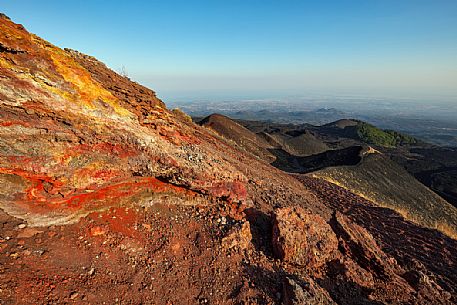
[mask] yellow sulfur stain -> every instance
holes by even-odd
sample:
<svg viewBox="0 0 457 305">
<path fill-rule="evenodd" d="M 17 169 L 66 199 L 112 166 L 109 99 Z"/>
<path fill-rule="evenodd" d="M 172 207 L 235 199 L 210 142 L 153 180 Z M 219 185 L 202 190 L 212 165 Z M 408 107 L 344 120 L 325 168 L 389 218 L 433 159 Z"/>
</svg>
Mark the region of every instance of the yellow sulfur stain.
<svg viewBox="0 0 457 305">
<path fill-rule="evenodd" d="M 63 77 L 65 81 L 73 85 L 76 92 L 76 96 L 72 96 L 72 94 L 61 91 L 56 88 L 50 89 L 54 92 L 61 95 L 65 98 L 69 98 L 73 100 L 78 100 L 84 104 L 84 106 L 90 109 L 96 109 L 95 101 L 100 100 L 111 106 L 114 111 L 119 115 L 124 116 L 132 116 L 131 112 L 119 105 L 117 98 L 113 96 L 110 92 L 102 87 L 94 81 L 88 71 L 87 71 L 70 57 L 57 47 L 48 45 L 44 46 L 46 48 L 55 66 L 58 73 Z"/>
<path fill-rule="evenodd" d="M 21 50 L 25 50 L 30 55 L 39 58 L 50 58 L 58 74 L 67 82 L 72 86 L 74 90 L 69 90 L 48 85 L 40 79 L 33 77 L 33 73 L 29 71 L 27 77 L 31 78 L 43 88 L 50 91 L 55 94 L 60 96 L 66 100 L 71 101 L 84 107 L 91 110 L 95 110 L 102 105 L 108 105 L 118 116 L 125 117 L 133 117 L 132 113 L 120 105 L 118 99 L 94 80 L 89 72 L 80 65 L 61 49 L 43 40 L 37 36 L 26 32 L 21 28 L 10 26 L 9 22 L 3 21 L 0 24 L 0 40 L 7 36 L 10 41 L 15 42 Z M 0 56 L 0 68 L 12 69 L 13 67 L 6 58 Z M 51 69 L 48 73 L 55 73 Z M 10 38 L 15 37 L 15 39 Z"/>
<path fill-rule="evenodd" d="M 12 65 L 5 59 L 1 57 L 0 58 L 0 68 L 11 69 L 12 67 Z"/>
</svg>

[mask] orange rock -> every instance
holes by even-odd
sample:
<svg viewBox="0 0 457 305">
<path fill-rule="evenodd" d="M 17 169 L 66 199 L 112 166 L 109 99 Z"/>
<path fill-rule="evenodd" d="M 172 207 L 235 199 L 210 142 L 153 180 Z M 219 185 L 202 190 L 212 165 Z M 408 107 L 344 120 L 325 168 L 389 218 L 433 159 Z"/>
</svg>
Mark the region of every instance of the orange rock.
<svg viewBox="0 0 457 305">
<path fill-rule="evenodd" d="M 298 207 L 287 207 L 276 210 L 274 214 L 273 229 L 273 249 L 276 256 L 284 261 L 311 269 L 321 267 L 336 256 L 338 246 L 338 242 L 335 234 L 330 227 L 321 216 L 308 212 L 302 208 Z"/>
<path fill-rule="evenodd" d="M 90 229 L 90 235 L 92 236 L 96 236 L 103 235 L 107 232 L 104 229 L 98 226 L 94 227 Z"/>
<path fill-rule="evenodd" d="M 248 221 L 246 221 L 240 227 L 236 227 L 231 230 L 227 235 L 227 236 L 222 239 L 222 244 L 224 248 L 229 249 L 237 249 L 244 250 L 248 248 L 251 244 L 252 236 L 250 229 L 250 225 Z"/>
<path fill-rule="evenodd" d="M 17 238 L 29 238 L 39 233 L 43 232 L 44 231 L 34 228 L 26 227 L 28 228 L 23 229 L 17 236 Z"/>
</svg>

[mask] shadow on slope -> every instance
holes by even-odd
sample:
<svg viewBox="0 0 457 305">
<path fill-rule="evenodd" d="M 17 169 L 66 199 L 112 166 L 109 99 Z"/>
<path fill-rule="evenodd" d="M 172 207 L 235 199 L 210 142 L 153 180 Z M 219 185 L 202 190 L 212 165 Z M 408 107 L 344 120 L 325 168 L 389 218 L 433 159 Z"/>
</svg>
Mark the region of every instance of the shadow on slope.
<svg viewBox="0 0 457 305">
<path fill-rule="evenodd" d="M 268 162 L 272 162 L 274 157 L 267 149 L 272 146 L 267 141 L 231 119 L 225 116 L 218 114 L 213 114 L 202 119 L 197 122 L 199 125 L 207 127 L 215 131 L 220 135 L 234 142 L 244 150 Z"/>
<path fill-rule="evenodd" d="M 401 165 L 417 179 L 456 207 L 457 207 L 457 148 L 441 147 L 432 146 L 434 147 L 418 147 L 410 149 L 407 153 L 397 152 L 393 152 L 391 158 L 396 162 Z"/>
<path fill-rule="evenodd" d="M 357 165 L 361 160 L 360 153 L 362 150 L 362 146 L 352 146 L 347 148 L 336 150 L 328 150 L 322 153 L 314 155 L 303 157 L 292 155 L 282 149 L 268 149 L 272 154 L 276 156 L 276 160 L 270 164 L 287 172 L 296 173 L 307 173 L 319 170 L 328 167 L 348 165 Z"/>
<path fill-rule="evenodd" d="M 432 191 L 419 182 L 405 170 L 394 162 L 382 154 L 375 153 L 364 156 L 361 162 L 354 166 L 331 166 L 312 172 L 312 176 L 319 177 L 336 184 L 376 203 L 380 206 L 391 208 L 398 212 L 408 219 L 426 227 L 438 229 L 452 236 L 457 236 L 457 211 L 454 207 Z"/>
</svg>

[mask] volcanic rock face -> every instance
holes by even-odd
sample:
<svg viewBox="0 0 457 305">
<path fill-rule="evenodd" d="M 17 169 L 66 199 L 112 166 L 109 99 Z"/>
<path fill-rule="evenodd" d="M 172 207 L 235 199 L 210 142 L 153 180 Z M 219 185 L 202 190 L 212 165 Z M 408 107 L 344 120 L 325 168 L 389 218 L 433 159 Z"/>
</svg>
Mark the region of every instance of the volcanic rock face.
<svg viewBox="0 0 457 305">
<path fill-rule="evenodd" d="M 185 185 L 198 190 L 229 197 L 234 200 L 244 199 L 244 175 L 226 162 L 217 162 L 217 158 L 207 159 L 209 155 L 203 145 L 195 146 L 201 141 L 192 130 L 174 118 L 152 91 L 119 76 L 94 59 L 76 52 L 60 50 L 5 19 L 0 19 L 2 51 L 0 61 L 2 76 L 0 80 L 2 155 L 0 172 L 3 189 L 0 206 L 12 215 L 23 218 L 31 225 L 37 226 L 73 222 L 91 211 L 127 201 L 134 195 L 136 202 L 146 204 L 159 198 L 164 194 L 176 201 L 185 201 L 190 204 L 199 202 L 195 192 L 176 185 Z M 163 180 L 172 180 L 175 185 L 167 184 Z"/>
<path fill-rule="evenodd" d="M 300 268 L 303 273 L 299 281 L 288 277 L 284 279 L 283 286 L 286 304 L 331 304 L 332 300 L 327 294 L 344 303 L 352 303 L 355 299 L 362 300 L 376 299 L 385 302 L 390 303 L 393 298 L 397 302 L 425 302 L 425 295 L 429 295 L 428 300 L 439 299 L 434 303 L 445 303 L 450 302 L 450 295 L 432 280 L 422 278 L 417 272 L 413 274 L 399 266 L 395 258 L 385 253 L 378 245 L 371 234 L 362 227 L 348 220 L 350 219 L 337 211 L 327 224 L 322 217 L 310 213 L 298 207 L 286 207 L 275 211 L 273 223 L 273 249 L 277 257 L 291 265 Z M 322 292 L 315 281 L 321 284 L 329 292 Z M 411 279 L 417 286 L 420 281 L 424 285 L 411 287 Z M 382 295 L 385 289 L 391 292 L 387 297 Z M 415 294 L 420 294 L 422 298 L 416 298 Z M 307 278 L 311 274 L 315 280 Z"/>
<path fill-rule="evenodd" d="M 243 222 L 240 227 L 234 227 L 222 240 L 222 244 L 225 248 L 229 249 L 233 249 L 244 250 L 251 246 L 252 236 L 250 229 L 249 222 Z"/>
<path fill-rule="evenodd" d="M 286 207 L 276 211 L 273 226 L 273 250 L 278 257 L 290 263 L 315 270 L 334 258 L 338 245 L 336 237 L 330 226 L 325 221 L 321 216 L 307 212 L 303 209 L 299 207 Z"/>
<path fill-rule="evenodd" d="M 138 304 L 275 304 L 305 301 L 309 303 L 429 303 L 431 295 L 442 303 L 451 303 L 456 283 L 455 278 L 443 269 L 451 270 L 455 260 L 450 253 L 456 242 L 441 236 L 430 235 L 433 243 L 446 244 L 442 265 L 429 264 L 425 258 L 395 260 L 399 253 L 385 253 L 370 233 L 345 215 L 348 201 L 322 201 L 319 191 L 323 183 L 316 179 L 306 188 L 305 183 L 244 152 L 210 130 L 199 126 L 168 110 L 152 91 L 117 74 L 95 59 L 75 51 L 59 49 L 0 15 L 0 299 L 3 304 L 119 303 Z M 401 240 L 401 235 L 392 234 L 392 240 Z"/>
</svg>

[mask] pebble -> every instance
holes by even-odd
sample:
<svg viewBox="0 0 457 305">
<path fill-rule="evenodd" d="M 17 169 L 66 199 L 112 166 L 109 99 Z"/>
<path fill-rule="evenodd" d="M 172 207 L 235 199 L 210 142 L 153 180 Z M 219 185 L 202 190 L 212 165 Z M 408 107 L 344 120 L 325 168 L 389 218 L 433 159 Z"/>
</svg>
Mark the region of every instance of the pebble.
<svg viewBox="0 0 457 305">
<path fill-rule="evenodd" d="M 45 252 L 45 250 L 41 249 L 37 250 L 34 252 L 36 253 L 40 256 L 44 254 Z"/>
<path fill-rule="evenodd" d="M 24 229 L 27 225 L 23 223 L 21 224 L 19 224 L 18 227 L 20 229 Z"/>
<path fill-rule="evenodd" d="M 95 274 L 95 268 L 91 268 L 88 273 L 89 276 L 91 276 Z"/>
<path fill-rule="evenodd" d="M 74 292 L 70 294 L 70 299 L 74 300 L 75 299 L 78 297 L 79 293 L 78 292 Z"/>
</svg>

